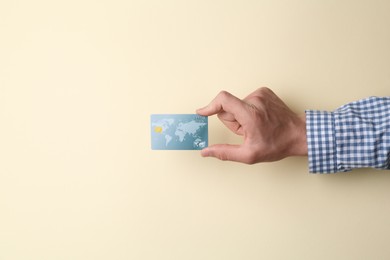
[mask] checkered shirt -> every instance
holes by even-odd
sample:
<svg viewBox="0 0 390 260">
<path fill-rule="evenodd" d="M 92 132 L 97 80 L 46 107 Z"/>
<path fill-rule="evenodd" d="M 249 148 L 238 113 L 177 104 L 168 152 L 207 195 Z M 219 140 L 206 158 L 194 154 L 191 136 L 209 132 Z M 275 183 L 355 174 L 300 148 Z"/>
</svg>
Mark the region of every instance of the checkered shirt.
<svg viewBox="0 0 390 260">
<path fill-rule="evenodd" d="M 344 105 L 333 112 L 306 110 L 306 120 L 309 166 L 310 173 L 325 173 L 344 172 L 349 171 L 355 168 L 361 168 L 370 167 L 378 169 L 390 169 L 390 97 L 371 97 Z"/>
</svg>

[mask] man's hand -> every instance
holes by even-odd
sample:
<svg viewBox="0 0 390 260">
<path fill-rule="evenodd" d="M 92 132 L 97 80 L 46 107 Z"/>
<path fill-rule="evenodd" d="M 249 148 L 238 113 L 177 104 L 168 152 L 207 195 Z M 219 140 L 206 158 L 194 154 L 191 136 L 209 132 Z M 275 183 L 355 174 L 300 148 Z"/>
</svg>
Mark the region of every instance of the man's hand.
<svg viewBox="0 0 390 260">
<path fill-rule="evenodd" d="M 288 108 L 281 99 L 274 94 L 270 89 L 263 87 L 255 91 L 242 100 L 225 91 L 220 92 L 212 102 L 207 106 L 196 111 L 199 115 L 208 116 L 217 114 L 219 119 L 232 131 L 236 134 L 243 136 L 244 140 L 241 145 L 219 144 L 213 145 L 200 151 L 203 157 L 215 157 L 222 160 L 236 161 L 248 164 L 252 164 L 260 162 L 266 162 L 279 160 L 289 156 L 302 155 L 307 155 L 306 126 L 305 115 L 299 116 Z"/>
</svg>

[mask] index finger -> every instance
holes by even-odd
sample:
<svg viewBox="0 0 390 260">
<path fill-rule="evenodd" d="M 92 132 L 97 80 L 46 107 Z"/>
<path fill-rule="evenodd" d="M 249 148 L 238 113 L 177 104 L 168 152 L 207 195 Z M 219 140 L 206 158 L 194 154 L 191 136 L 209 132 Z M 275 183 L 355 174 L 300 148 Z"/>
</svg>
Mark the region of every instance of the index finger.
<svg viewBox="0 0 390 260">
<path fill-rule="evenodd" d="M 233 114 L 234 117 L 238 119 L 239 115 L 240 117 L 240 112 L 242 112 L 245 108 L 245 104 L 243 101 L 226 91 L 221 91 L 211 102 L 210 104 L 205 107 L 201 108 L 196 111 L 199 115 L 208 116 L 214 115 L 219 113 L 222 112 L 227 112 Z"/>
</svg>

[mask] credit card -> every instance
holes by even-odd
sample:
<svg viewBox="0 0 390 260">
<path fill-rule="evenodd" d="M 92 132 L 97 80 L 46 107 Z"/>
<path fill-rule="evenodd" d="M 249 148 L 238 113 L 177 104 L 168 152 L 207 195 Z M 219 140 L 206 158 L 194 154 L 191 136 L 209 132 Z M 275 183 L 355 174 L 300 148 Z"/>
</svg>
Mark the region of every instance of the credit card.
<svg viewBox="0 0 390 260">
<path fill-rule="evenodd" d="M 197 114 L 152 114 L 150 127 L 151 131 L 151 148 L 154 150 L 200 150 L 208 146 L 208 118 Z"/>
</svg>

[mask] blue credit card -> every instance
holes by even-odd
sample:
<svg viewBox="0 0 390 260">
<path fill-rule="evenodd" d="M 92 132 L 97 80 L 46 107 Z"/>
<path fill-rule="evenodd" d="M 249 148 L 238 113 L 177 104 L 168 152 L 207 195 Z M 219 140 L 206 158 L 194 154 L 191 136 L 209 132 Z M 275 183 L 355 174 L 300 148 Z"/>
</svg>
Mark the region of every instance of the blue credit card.
<svg viewBox="0 0 390 260">
<path fill-rule="evenodd" d="M 206 117 L 195 114 L 151 114 L 151 148 L 154 150 L 200 150 L 208 146 L 208 118 Z"/>
</svg>

